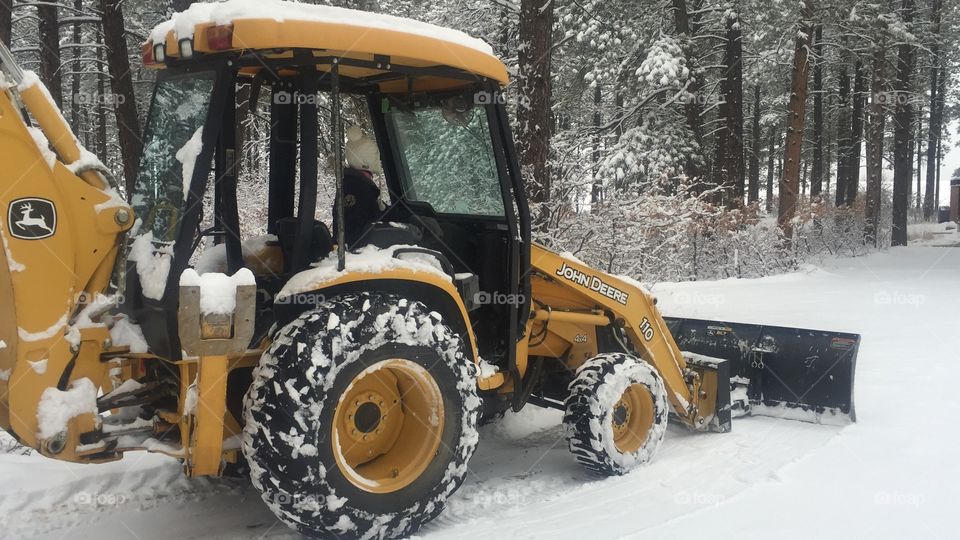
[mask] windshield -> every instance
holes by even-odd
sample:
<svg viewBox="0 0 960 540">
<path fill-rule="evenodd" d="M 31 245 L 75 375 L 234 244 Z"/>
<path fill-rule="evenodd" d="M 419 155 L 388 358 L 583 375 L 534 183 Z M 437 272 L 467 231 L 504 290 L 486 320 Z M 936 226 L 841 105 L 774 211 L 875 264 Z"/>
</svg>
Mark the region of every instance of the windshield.
<svg viewBox="0 0 960 540">
<path fill-rule="evenodd" d="M 411 108 L 392 108 L 386 112 L 387 123 L 393 133 L 400 160 L 400 173 L 404 184 L 406 200 L 428 202 L 437 212 L 444 213 L 489 216 L 504 216 L 504 206 L 487 118 L 483 107 L 474 107 L 461 97 L 455 97 L 424 106 L 415 106 Z"/>
<path fill-rule="evenodd" d="M 210 104 L 215 75 L 211 72 L 172 77 L 158 82 L 146 127 L 143 153 L 131 202 L 140 221 L 139 233 L 152 232 L 154 241 L 174 243 L 185 206 L 185 195 L 188 191 L 195 160 L 200 150 L 200 137 Z"/>
</svg>

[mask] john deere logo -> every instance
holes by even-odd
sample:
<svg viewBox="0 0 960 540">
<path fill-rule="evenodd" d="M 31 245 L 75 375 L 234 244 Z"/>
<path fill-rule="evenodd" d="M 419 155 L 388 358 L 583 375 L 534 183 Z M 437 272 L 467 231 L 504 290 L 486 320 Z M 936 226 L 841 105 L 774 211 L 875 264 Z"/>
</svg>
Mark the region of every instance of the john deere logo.
<svg viewBox="0 0 960 540">
<path fill-rule="evenodd" d="M 54 204 L 48 200 L 36 198 L 23 198 L 12 201 L 8 209 L 8 230 L 13 237 L 25 240 L 37 240 L 50 237 L 55 234 L 57 223 L 57 214 Z"/>
</svg>

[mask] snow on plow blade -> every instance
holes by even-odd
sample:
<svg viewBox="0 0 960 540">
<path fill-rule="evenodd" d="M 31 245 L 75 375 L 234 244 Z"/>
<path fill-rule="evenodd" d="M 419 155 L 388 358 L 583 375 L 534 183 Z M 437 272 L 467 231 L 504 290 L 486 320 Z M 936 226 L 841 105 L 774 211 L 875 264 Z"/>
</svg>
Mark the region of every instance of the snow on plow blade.
<svg viewBox="0 0 960 540">
<path fill-rule="evenodd" d="M 734 416 L 748 414 L 786 418 L 828 424 L 843 424 L 856 420 L 853 398 L 855 364 L 860 341 L 860 335 L 795 328 L 666 317 L 667 324 L 681 350 L 728 360 L 730 364 L 731 399 Z"/>
</svg>

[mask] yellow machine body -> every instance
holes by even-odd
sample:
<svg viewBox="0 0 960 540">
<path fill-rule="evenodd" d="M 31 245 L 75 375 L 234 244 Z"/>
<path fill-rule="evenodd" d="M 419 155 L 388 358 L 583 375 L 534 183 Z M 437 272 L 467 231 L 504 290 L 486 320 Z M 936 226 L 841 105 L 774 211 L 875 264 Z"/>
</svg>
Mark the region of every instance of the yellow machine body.
<svg viewBox="0 0 960 540">
<path fill-rule="evenodd" d="M 218 475 L 238 460 L 243 419 L 227 405 L 232 372 L 256 366 L 271 340 L 251 344 L 255 319 L 256 286 L 238 286 L 235 312 L 214 319 L 200 314 L 198 287 L 180 286 L 177 340 L 185 354 L 180 358 L 163 358 L 151 353 L 135 353 L 112 342 L 107 325 L 96 323 L 102 313 L 88 314 L 97 296 L 109 292 L 120 247 L 133 223 L 132 209 L 109 191 L 103 177 L 92 170 L 70 170 L 85 155 L 59 113 L 37 84 L 23 88 L 7 87 L 0 92 L 0 159 L 5 166 L 0 192 L 2 250 L 0 258 L 0 427 L 49 457 L 70 461 L 93 462 L 120 458 L 125 451 L 146 450 L 181 458 L 189 476 Z M 511 366 L 477 380 L 481 393 L 513 396 L 515 409 L 524 404 L 516 398 L 545 362 L 573 372 L 614 343 L 616 351 L 640 357 L 660 374 L 673 414 L 692 430 L 729 429 L 729 375 L 720 365 L 685 356 L 657 308 L 656 299 L 633 280 L 609 275 L 538 245 L 530 246 L 529 266 L 519 271 L 530 279 L 530 310 L 512 347 Z M 434 38 L 372 27 L 360 34 L 350 25 L 254 19 L 233 21 L 228 27 L 199 24 L 189 40 L 194 53 L 253 51 L 273 59 L 293 57 L 295 48 L 312 50 L 313 57 L 330 56 L 352 59 L 341 74 L 358 79 L 371 76 L 382 92 L 426 92 L 468 85 L 462 78 L 441 76 L 390 78 L 391 71 L 399 67 L 451 67 L 498 86 L 507 84 L 506 68 L 494 55 Z M 343 271 L 337 277 L 303 285 L 302 292 L 334 292 L 343 287 L 389 282 L 424 287 L 447 308 L 443 314 L 446 324 L 461 329 L 472 361 L 482 363 L 470 308 L 454 282 L 438 274 L 393 267 L 379 272 Z M 81 389 L 86 379 L 100 396 L 85 410 L 76 412 L 58 433 L 42 433 L 43 402 Z M 126 423 L 129 437 L 110 432 L 108 411 L 119 411 L 130 398 L 168 391 L 171 399 L 150 421 Z M 9 231 L 9 212 L 20 212 L 20 222 L 37 223 L 36 216 L 17 205 L 29 200 L 46 201 L 55 212 L 56 223 L 43 238 L 21 238 Z M 165 366 L 179 381 L 175 390 L 139 385 L 148 362 Z M 158 53 L 173 59 L 182 51 L 182 41 L 171 29 L 162 43 L 143 46 L 149 64 Z M 24 121 L 20 101 L 36 121 L 46 140 Z M 274 273 L 261 259 L 244 265 L 255 273 Z M 236 76 L 248 79 L 257 67 L 243 67 Z M 49 160 L 46 139 L 56 151 L 56 159 Z"/>
</svg>

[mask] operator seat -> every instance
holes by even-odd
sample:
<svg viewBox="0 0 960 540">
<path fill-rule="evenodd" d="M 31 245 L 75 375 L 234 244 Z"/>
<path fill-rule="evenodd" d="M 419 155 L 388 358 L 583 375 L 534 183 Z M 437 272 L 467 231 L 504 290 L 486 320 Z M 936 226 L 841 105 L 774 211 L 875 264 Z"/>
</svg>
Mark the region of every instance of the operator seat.
<svg viewBox="0 0 960 540">
<path fill-rule="evenodd" d="M 375 223 L 379 221 L 384 209 L 381 206 L 380 197 L 381 191 L 372 178 L 372 174 L 368 171 L 346 167 L 343 172 L 344 220 L 344 235 L 347 248 L 352 249 L 359 247 L 367 230 Z M 338 238 L 338 206 L 335 201 L 333 209 L 333 237 Z"/>
</svg>

